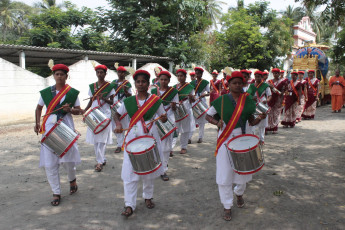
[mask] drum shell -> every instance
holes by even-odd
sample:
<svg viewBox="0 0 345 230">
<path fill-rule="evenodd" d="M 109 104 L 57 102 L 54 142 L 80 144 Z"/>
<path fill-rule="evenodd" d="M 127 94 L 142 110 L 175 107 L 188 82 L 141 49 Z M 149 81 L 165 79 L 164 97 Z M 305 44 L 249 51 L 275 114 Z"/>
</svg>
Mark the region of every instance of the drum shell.
<svg viewBox="0 0 345 230">
<path fill-rule="evenodd" d="M 252 174 L 259 171 L 264 165 L 264 157 L 261 145 L 258 144 L 246 150 L 237 151 L 229 148 L 229 144 L 234 138 L 233 138 L 226 144 L 227 151 L 231 165 L 233 169 L 236 173 L 244 175 L 248 174 Z M 241 136 L 253 136 L 257 137 L 255 135 L 245 134 L 246 135 L 241 135 L 237 137 L 236 138 L 240 137 Z"/>
<path fill-rule="evenodd" d="M 188 110 L 188 106 L 184 103 L 189 103 L 188 102 L 187 100 L 183 102 L 183 103 L 179 104 L 176 106 L 176 110 L 174 111 L 175 121 L 176 122 L 178 122 L 184 119 L 189 116 Z"/>
<path fill-rule="evenodd" d="M 198 119 L 202 116 L 208 111 L 208 107 L 206 103 L 207 102 L 205 102 L 201 100 L 199 100 L 192 108 L 193 114 L 196 119 Z"/>
<path fill-rule="evenodd" d="M 62 120 L 59 120 L 48 132 L 41 140 L 41 144 L 48 146 L 52 151 L 53 149 L 54 154 L 61 158 L 65 155 L 68 151 L 78 139 L 81 135 L 76 131 L 72 130 L 72 129 L 62 122 Z"/>
<path fill-rule="evenodd" d="M 95 134 L 97 134 L 103 131 L 110 123 L 110 119 L 105 116 L 103 112 L 98 108 L 100 107 L 95 107 L 87 113 L 83 120 L 87 125 L 93 132 Z"/>
<path fill-rule="evenodd" d="M 120 101 L 118 101 L 114 103 L 111 107 L 111 117 L 113 118 L 115 114 L 122 104 Z"/>
<path fill-rule="evenodd" d="M 270 108 L 266 105 L 261 102 L 259 102 L 258 104 L 257 102 L 256 108 L 258 112 L 259 110 L 259 113 L 267 114 L 270 110 Z"/>
<path fill-rule="evenodd" d="M 169 118 L 167 121 L 167 122 L 164 123 L 161 121 L 160 120 L 156 121 L 156 124 L 159 136 L 160 136 L 161 140 L 163 140 L 171 134 L 177 129 L 174 124 Z"/>
<path fill-rule="evenodd" d="M 131 163 L 135 174 L 142 175 L 146 175 L 154 172 L 160 168 L 162 164 L 158 149 L 157 144 L 155 140 L 152 136 L 143 136 L 135 138 L 126 144 L 126 151 L 128 154 Z M 151 138 L 154 140 L 154 144 L 150 147 L 147 149 L 138 149 L 138 151 L 134 152 L 132 152 L 128 151 L 128 146 L 132 144 L 136 145 L 135 144 L 135 142 L 142 138 Z"/>
</svg>

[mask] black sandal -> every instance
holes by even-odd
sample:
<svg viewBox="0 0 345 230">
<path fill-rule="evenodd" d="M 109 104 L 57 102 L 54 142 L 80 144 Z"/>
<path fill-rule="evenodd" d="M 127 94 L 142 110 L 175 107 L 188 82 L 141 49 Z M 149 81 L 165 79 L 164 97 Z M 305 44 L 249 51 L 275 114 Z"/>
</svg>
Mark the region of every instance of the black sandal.
<svg viewBox="0 0 345 230">
<path fill-rule="evenodd" d="M 152 209 L 156 206 L 155 205 L 152 201 L 153 198 L 149 199 L 145 199 L 145 204 L 148 209 Z M 147 202 L 148 201 L 150 202 Z"/>
<path fill-rule="evenodd" d="M 73 185 L 71 185 L 72 183 L 76 182 L 76 179 L 75 179 L 71 181 L 70 180 L 70 195 L 71 195 L 77 192 L 78 190 L 78 188 L 77 184 Z"/>
<path fill-rule="evenodd" d="M 223 219 L 227 221 L 231 221 L 232 218 L 231 209 L 224 209 L 223 218 Z"/>
<path fill-rule="evenodd" d="M 164 175 L 161 175 L 161 179 L 164 181 L 169 181 L 169 178 L 167 174 L 165 172 Z"/>
<path fill-rule="evenodd" d="M 128 206 L 126 206 L 121 214 L 122 215 L 126 217 L 128 217 L 132 215 L 133 214 L 133 210 L 132 207 Z M 129 209 L 130 209 L 130 212 L 126 211 Z"/>
<path fill-rule="evenodd" d="M 103 164 L 98 164 L 96 165 L 95 166 L 95 171 L 97 172 L 101 172 L 103 168 Z"/>
<path fill-rule="evenodd" d="M 51 205 L 54 206 L 58 206 L 60 203 L 61 199 L 61 195 L 53 194 L 54 199 L 53 200 L 52 202 L 51 200 Z"/>
</svg>

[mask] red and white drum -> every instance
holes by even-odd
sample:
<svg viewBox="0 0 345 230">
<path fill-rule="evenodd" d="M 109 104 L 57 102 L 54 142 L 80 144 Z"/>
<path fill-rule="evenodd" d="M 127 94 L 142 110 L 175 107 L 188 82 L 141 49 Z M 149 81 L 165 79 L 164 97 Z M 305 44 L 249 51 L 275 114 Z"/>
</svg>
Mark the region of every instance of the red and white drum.
<svg viewBox="0 0 345 230">
<path fill-rule="evenodd" d="M 88 127 L 92 130 L 94 134 L 97 134 L 101 132 L 109 125 L 111 120 L 105 116 L 103 112 L 100 109 L 100 107 L 96 107 L 92 109 L 84 116 L 83 121 L 83 122 L 87 124 Z"/>
<path fill-rule="evenodd" d="M 56 122 L 54 126 L 46 133 L 40 141 L 42 145 L 46 145 L 47 146 L 52 150 L 53 150 L 54 154 L 61 158 L 66 154 L 73 145 L 78 139 L 80 135 L 77 131 L 73 130 L 61 121 L 63 120 L 61 118 L 60 120 Z"/>
<path fill-rule="evenodd" d="M 177 128 L 174 124 L 169 118 L 165 123 L 159 120 L 155 122 L 157 127 L 158 133 L 161 138 L 162 141 L 174 132 Z"/>
<path fill-rule="evenodd" d="M 183 120 L 189 116 L 188 109 L 189 108 L 191 108 L 186 104 L 190 102 L 189 101 L 187 100 L 183 101 L 182 103 L 178 104 L 177 105 L 175 112 L 174 110 L 175 122 L 179 122 Z"/>
<path fill-rule="evenodd" d="M 147 135 L 141 136 L 133 139 L 126 144 L 125 149 L 129 156 L 130 161 L 131 161 L 134 172 L 139 175 L 144 175 L 149 174 L 154 172 L 160 168 L 162 164 L 158 149 L 157 144 L 154 137 Z"/>
<path fill-rule="evenodd" d="M 199 99 L 193 106 L 192 108 L 193 114 L 196 119 L 198 119 L 205 114 L 208 110 L 209 109 L 207 105 L 203 100 Z"/>
<path fill-rule="evenodd" d="M 245 135 L 240 135 L 233 138 L 228 141 L 227 146 L 228 155 L 232 164 L 232 167 L 235 172 L 239 174 L 252 174 L 259 171 L 264 165 L 264 159 L 263 152 L 259 143 L 259 139 L 256 135 L 248 134 L 243 134 Z"/>
</svg>

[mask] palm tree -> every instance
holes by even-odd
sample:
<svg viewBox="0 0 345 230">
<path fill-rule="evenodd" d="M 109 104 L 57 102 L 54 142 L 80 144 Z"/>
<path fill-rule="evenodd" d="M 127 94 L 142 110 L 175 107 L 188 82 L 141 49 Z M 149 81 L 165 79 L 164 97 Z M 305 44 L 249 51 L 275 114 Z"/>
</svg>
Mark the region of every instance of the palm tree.
<svg viewBox="0 0 345 230">
<path fill-rule="evenodd" d="M 40 9 L 45 10 L 49 9 L 53 7 L 62 8 L 64 7 L 64 4 L 58 4 L 57 6 L 56 1 L 57 0 L 42 0 L 41 2 L 35 3 L 35 7 L 40 8 Z"/>
<path fill-rule="evenodd" d="M 305 17 L 305 12 L 303 8 L 301 7 L 296 7 L 289 5 L 285 10 L 280 12 L 283 17 L 285 16 L 285 17 L 289 18 L 294 22 L 292 23 L 296 24 L 301 20 L 304 15 Z"/>
<path fill-rule="evenodd" d="M 217 23 L 220 19 L 222 15 L 221 8 L 222 10 L 222 5 L 225 5 L 226 3 L 222 1 L 212 0 L 204 0 L 207 14 L 208 18 L 212 21 L 212 25 L 214 25 L 216 29 L 217 27 Z"/>
</svg>

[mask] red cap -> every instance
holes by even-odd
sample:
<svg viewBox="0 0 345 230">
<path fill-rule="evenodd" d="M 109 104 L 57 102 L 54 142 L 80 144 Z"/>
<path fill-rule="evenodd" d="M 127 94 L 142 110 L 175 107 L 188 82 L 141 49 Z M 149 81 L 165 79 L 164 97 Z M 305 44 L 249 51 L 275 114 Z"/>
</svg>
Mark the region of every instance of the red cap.
<svg viewBox="0 0 345 230">
<path fill-rule="evenodd" d="M 276 72 L 280 73 L 280 69 L 278 68 L 273 68 L 271 72 L 273 73 Z"/>
<path fill-rule="evenodd" d="M 256 74 L 263 75 L 263 72 L 259 70 L 258 70 L 254 72 L 254 76 Z"/>
<path fill-rule="evenodd" d="M 315 70 L 308 70 L 308 73 L 311 72 L 315 73 Z"/>
<path fill-rule="evenodd" d="M 247 70 L 248 74 L 251 74 L 252 72 L 253 71 Z"/>
<path fill-rule="evenodd" d="M 137 70 L 133 75 L 133 80 L 134 78 L 134 77 L 140 74 L 148 75 L 150 78 L 150 73 L 148 71 L 144 70 Z"/>
<path fill-rule="evenodd" d="M 231 76 L 227 75 L 226 80 L 229 82 L 231 79 L 236 78 L 241 78 L 244 82 L 245 80 L 245 79 L 243 75 L 240 71 L 236 71 L 232 72 Z"/>
<path fill-rule="evenodd" d="M 198 70 L 202 72 L 204 72 L 204 69 L 200 67 L 195 67 L 194 69 L 195 71 Z"/>
<path fill-rule="evenodd" d="M 218 75 L 218 72 L 214 72 L 216 71 L 212 72 L 212 74 L 214 74 Z"/>
<path fill-rule="evenodd" d="M 121 71 L 126 72 L 127 71 L 125 67 L 123 66 L 119 66 L 117 69 L 117 71 Z"/>
<path fill-rule="evenodd" d="M 295 74 L 298 75 L 298 72 L 297 71 L 293 71 L 292 73 L 291 71 L 291 74 Z"/>
<path fill-rule="evenodd" d="M 195 74 L 195 72 L 190 72 L 190 76 L 194 76 Z"/>
<path fill-rule="evenodd" d="M 298 74 L 303 74 L 304 76 L 305 72 L 303 71 L 298 71 Z"/>
<path fill-rule="evenodd" d="M 95 68 L 95 70 L 102 69 L 106 71 L 107 71 L 107 67 L 104 65 L 97 65 Z"/>
<path fill-rule="evenodd" d="M 165 75 L 169 77 L 170 79 L 171 77 L 171 75 L 169 71 L 161 71 L 158 76 L 159 78 L 161 75 Z"/>
<path fill-rule="evenodd" d="M 267 75 L 270 74 L 266 71 L 263 71 L 262 74 L 263 75 Z"/>
<path fill-rule="evenodd" d="M 176 75 L 177 74 L 180 72 L 185 73 L 183 74 L 187 75 L 187 71 L 183 69 L 179 69 L 176 71 Z M 195 76 L 195 73 L 194 74 Z M 190 73 L 190 75 L 191 75 L 191 74 Z"/>
<path fill-rule="evenodd" d="M 285 73 L 285 71 L 283 70 L 281 70 L 280 73 Z"/>
<path fill-rule="evenodd" d="M 249 75 L 249 72 L 245 69 L 239 71 L 242 73 L 248 73 Z"/>
<path fill-rule="evenodd" d="M 53 72 L 57 70 L 63 70 L 69 72 L 69 69 L 66 65 L 62 64 L 57 64 L 53 66 L 52 69 Z"/>
</svg>

